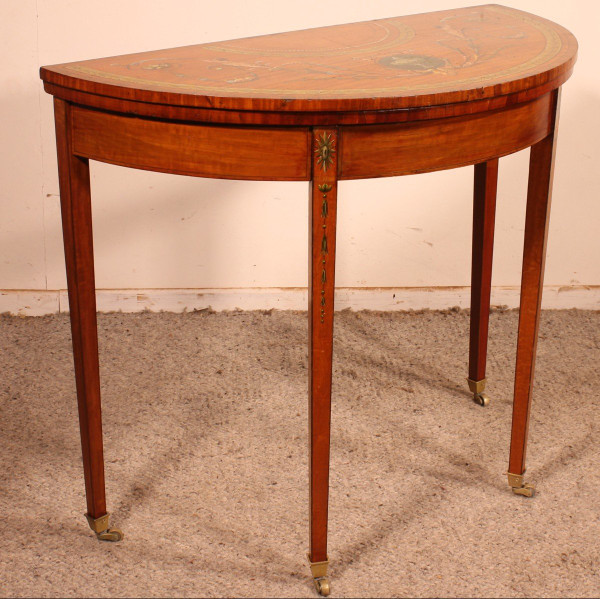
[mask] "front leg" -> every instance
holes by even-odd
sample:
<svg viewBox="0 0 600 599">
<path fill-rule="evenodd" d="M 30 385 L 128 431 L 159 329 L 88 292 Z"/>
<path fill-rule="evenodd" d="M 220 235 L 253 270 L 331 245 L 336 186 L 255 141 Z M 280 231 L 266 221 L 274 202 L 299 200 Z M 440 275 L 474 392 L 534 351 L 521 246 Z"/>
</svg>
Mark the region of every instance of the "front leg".
<svg viewBox="0 0 600 599">
<path fill-rule="evenodd" d="M 330 434 L 334 297 L 337 197 L 337 129 L 314 129 L 312 148 L 313 155 L 309 200 L 309 417 L 310 519 L 310 551 L 308 557 L 317 590 L 323 595 L 329 595 L 327 541 Z"/>
<path fill-rule="evenodd" d="M 553 127 L 551 134 L 531 147 L 525 230 L 521 293 L 517 348 L 512 427 L 508 477 L 508 482 L 515 493 L 530 497 L 534 492 L 534 487 L 524 483 L 525 461 L 535 362 L 542 294 L 547 237 L 550 210 L 559 98 L 560 90 L 555 90 L 552 119 Z"/>
<path fill-rule="evenodd" d="M 70 113 L 70 105 L 61 99 L 55 98 L 55 122 L 62 220 L 74 362 L 87 507 L 86 517 L 90 526 L 100 540 L 119 541 L 123 536 L 120 530 L 109 528 L 109 518 L 106 509 L 99 372 L 92 225 L 89 167 L 88 160 L 72 154 L 72 133 Z"/>
</svg>

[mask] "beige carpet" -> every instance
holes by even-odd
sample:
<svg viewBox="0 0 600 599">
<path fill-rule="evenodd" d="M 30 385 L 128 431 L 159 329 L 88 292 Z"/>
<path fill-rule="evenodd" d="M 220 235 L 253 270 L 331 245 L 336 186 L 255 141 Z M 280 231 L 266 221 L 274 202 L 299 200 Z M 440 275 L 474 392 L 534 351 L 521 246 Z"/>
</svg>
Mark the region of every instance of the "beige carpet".
<svg viewBox="0 0 600 599">
<path fill-rule="evenodd" d="M 1 596 L 88 597 L 208 596 L 213 597 L 313 597 L 314 592 L 305 560 L 307 545 L 307 404 L 306 313 L 291 312 L 204 312 L 181 314 L 111 314 L 99 316 L 108 502 L 114 521 L 127 535 L 121 544 L 99 543 L 87 528 L 68 319 L 65 315 L 37 318 L 0 317 L 0 592 Z M 560 311 L 543 313 L 529 448 L 529 478 L 539 489 L 534 500 L 511 495 L 506 483 L 517 314 L 512 311 L 492 313 L 488 368 L 490 408 L 473 404 L 465 386 L 468 320 L 467 312 L 373 313 L 343 312 L 337 316 L 335 336 L 330 541 L 332 597 L 597 597 L 600 593 L 600 445 L 600 312 Z"/>
</svg>

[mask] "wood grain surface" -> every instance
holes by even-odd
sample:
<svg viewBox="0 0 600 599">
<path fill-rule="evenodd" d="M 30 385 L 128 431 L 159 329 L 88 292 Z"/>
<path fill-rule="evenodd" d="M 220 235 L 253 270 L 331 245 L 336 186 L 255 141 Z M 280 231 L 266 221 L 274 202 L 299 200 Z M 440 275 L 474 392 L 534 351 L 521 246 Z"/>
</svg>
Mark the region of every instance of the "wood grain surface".
<svg viewBox="0 0 600 599">
<path fill-rule="evenodd" d="M 544 276 L 546 252 L 552 193 L 552 188 L 560 103 L 560 90 L 556 90 L 552 98 L 552 113 L 553 117 L 550 135 L 531 147 L 524 238 L 522 276 L 516 361 L 512 427 L 509 463 L 509 472 L 516 474 L 524 474 L 526 466 L 526 454 L 540 316 Z"/>
<path fill-rule="evenodd" d="M 208 177 L 244 180 L 308 180 L 310 176 L 309 144 L 310 137 L 308 128 L 277 128 L 227 127 L 210 125 L 175 123 L 112 114 L 74 106 L 72 112 L 73 140 L 73 151 L 77 155 L 109 163 L 147 170 Z"/>
<path fill-rule="evenodd" d="M 471 283 L 470 336 L 469 353 L 469 380 L 478 381 L 485 380 L 489 323 L 495 220 L 499 160 L 497 158 L 475 165 L 474 172 Z"/>
<path fill-rule="evenodd" d="M 541 86 L 570 73 L 576 58 L 577 41 L 566 29 L 545 19 L 520 11 L 496 5 L 473 7 L 320 28 L 49 66 L 41 69 L 42 80 L 58 86 L 110 97 L 167 105 L 255 111 L 320 111 L 377 110 L 449 104 L 506 95 Z"/>
<path fill-rule="evenodd" d="M 54 104 L 63 237 L 68 288 L 73 352 L 87 508 L 88 515 L 95 519 L 106 514 L 105 482 L 103 450 L 101 404 L 93 247 L 92 216 L 89 165 L 89 160 L 74 155 L 72 149 L 71 107 L 60 99 L 55 99 Z"/>
<path fill-rule="evenodd" d="M 551 123 L 551 95 L 547 94 L 537 100 L 504 110 L 429 121 L 392 125 L 379 125 L 341 128 L 340 179 L 367 178 L 420 173 L 469 165 L 511 153 L 529 146 L 548 135 Z"/>
<path fill-rule="evenodd" d="M 337 209 L 338 131 L 334 129 L 316 129 L 313 134 L 312 155 L 312 174 L 309 193 L 309 420 L 310 542 L 310 561 L 317 562 L 327 560 L 328 505 L 333 343 L 336 240 Z"/>
</svg>

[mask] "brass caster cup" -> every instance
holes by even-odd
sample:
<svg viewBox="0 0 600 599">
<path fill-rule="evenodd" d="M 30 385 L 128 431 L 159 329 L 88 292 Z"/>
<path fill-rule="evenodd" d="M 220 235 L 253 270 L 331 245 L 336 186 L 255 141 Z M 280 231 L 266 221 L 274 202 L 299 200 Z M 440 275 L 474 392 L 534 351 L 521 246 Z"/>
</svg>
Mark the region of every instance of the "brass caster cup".
<svg viewBox="0 0 600 599">
<path fill-rule="evenodd" d="M 328 578 L 321 578 L 319 579 L 314 579 L 315 587 L 318 593 L 322 596 L 329 596 L 330 592 L 330 584 Z"/>
<path fill-rule="evenodd" d="M 535 494 L 535 489 L 534 485 L 526 484 L 522 487 L 518 487 L 518 488 L 513 487 L 512 489 L 513 493 L 519 495 L 527 497 L 533 497 Z"/>
<path fill-rule="evenodd" d="M 474 402 L 484 407 L 489 405 L 491 399 L 483 392 L 485 388 L 487 380 L 485 378 L 477 381 L 467 378 L 468 385 L 470 390 L 473 394 L 473 398 Z"/>
<path fill-rule="evenodd" d="M 510 473 L 507 473 L 508 481 L 510 487 L 511 487 L 514 494 L 526 497 L 533 497 L 535 494 L 535 486 L 533 485 L 524 483 L 524 476 Z"/>
<path fill-rule="evenodd" d="M 320 562 L 311 562 L 310 555 L 307 555 L 316 590 L 322 596 L 328 596 L 330 593 L 330 583 L 327 575 L 328 571 L 328 560 Z"/>
<path fill-rule="evenodd" d="M 86 513 L 85 516 L 90 527 L 94 532 L 98 540 L 113 542 L 117 542 L 122 540 L 124 536 L 123 532 L 121 530 L 114 528 L 109 528 L 109 514 L 99 517 L 101 518 L 94 519 Z"/>
<path fill-rule="evenodd" d="M 121 541 L 123 539 L 124 535 L 120 529 L 111 528 L 101 533 L 96 533 L 97 539 L 102 541 L 115 542 Z"/>
<path fill-rule="evenodd" d="M 490 399 L 488 395 L 484 393 L 478 393 L 474 394 L 473 400 L 478 404 L 484 407 L 488 406 L 490 402 Z"/>
</svg>

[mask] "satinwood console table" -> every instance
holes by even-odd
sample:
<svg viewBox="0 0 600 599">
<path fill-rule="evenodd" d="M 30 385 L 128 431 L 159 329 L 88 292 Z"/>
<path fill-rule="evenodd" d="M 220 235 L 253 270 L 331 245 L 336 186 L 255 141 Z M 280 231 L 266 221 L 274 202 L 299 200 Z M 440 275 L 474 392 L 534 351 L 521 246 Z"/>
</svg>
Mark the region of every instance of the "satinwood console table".
<svg viewBox="0 0 600 599">
<path fill-rule="evenodd" d="M 119 541 L 123 533 L 109 526 L 105 497 L 89 167 L 89 159 L 133 168 L 204 177 L 245 180 L 309 181 L 309 359 L 310 533 L 309 562 L 318 592 L 329 594 L 327 534 L 337 192 L 339 180 L 395 176 L 474 165 L 473 252 L 468 383 L 476 401 L 486 406 L 489 401 L 484 392 L 498 162 L 500 157 L 531 146 L 508 482 L 516 494 L 531 497 L 534 488 L 524 482 L 525 456 L 543 278 L 560 89 L 571 74 L 576 59 L 577 41 L 565 28 L 533 15 L 496 5 L 481 6 L 49 66 L 41 69 L 45 90 L 54 96 L 56 135 L 64 241 L 87 505 L 87 521 L 100 540 Z"/>
</svg>

